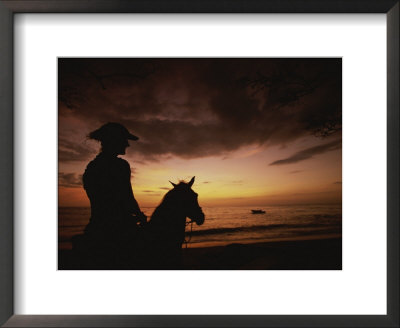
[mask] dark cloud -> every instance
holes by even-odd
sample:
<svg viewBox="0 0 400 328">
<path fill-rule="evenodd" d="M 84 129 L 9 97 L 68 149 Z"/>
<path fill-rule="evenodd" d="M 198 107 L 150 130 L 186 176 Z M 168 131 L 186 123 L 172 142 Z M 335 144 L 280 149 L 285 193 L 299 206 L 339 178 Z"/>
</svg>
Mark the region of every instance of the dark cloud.
<svg viewBox="0 0 400 328">
<path fill-rule="evenodd" d="M 245 145 L 277 145 L 293 141 L 301 137 L 312 134 L 320 136 L 328 135 L 341 129 L 341 59 L 126 59 L 59 59 L 59 99 L 60 161 L 87 161 L 95 151 L 89 144 L 72 137 L 66 132 L 70 123 L 66 120 L 71 117 L 86 123 L 85 135 L 108 121 L 121 122 L 141 139 L 132 143 L 131 153 L 143 161 L 156 161 L 169 156 L 178 156 L 184 158 L 193 158 L 220 155 L 224 156 Z"/>
<path fill-rule="evenodd" d="M 204 181 L 203 184 L 208 184 L 212 182 L 209 181 Z"/>
<path fill-rule="evenodd" d="M 291 164 L 306 160 L 307 159 L 311 158 L 316 155 L 341 148 L 341 141 L 340 139 L 325 144 L 308 148 L 300 151 L 287 158 L 275 161 L 269 164 L 270 165 L 278 165 Z"/>
<path fill-rule="evenodd" d="M 58 176 L 59 186 L 74 188 L 78 188 L 76 187 L 82 188 L 83 183 L 82 182 L 82 175 L 79 175 L 75 173 L 67 173 L 59 172 Z"/>
<path fill-rule="evenodd" d="M 299 173 L 304 171 L 301 170 L 296 170 L 288 172 L 291 174 L 294 174 Z"/>
<path fill-rule="evenodd" d="M 84 141 L 77 142 L 72 138 L 75 136 L 71 136 L 71 139 L 64 138 L 60 137 L 58 145 L 59 146 L 58 151 L 58 157 L 59 161 L 64 162 L 69 162 L 87 160 L 93 157 L 96 152 L 93 148 Z"/>
<path fill-rule="evenodd" d="M 172 188 L 164 187 L 159 187 L 159 189 L 164 190 L 169 190 Z"/>
</svg>

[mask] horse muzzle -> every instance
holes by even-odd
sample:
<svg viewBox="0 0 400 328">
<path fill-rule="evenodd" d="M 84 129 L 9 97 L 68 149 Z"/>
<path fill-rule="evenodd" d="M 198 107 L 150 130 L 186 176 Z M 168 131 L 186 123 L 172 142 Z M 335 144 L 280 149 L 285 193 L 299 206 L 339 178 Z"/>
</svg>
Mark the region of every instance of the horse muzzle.
<svg viewBox="0 0 400 328">
<path fill-rule="evenodd" d="M 205 220 L 205 216 L 204 213 L 200 213 L 202 214 L 198 216 L 194 219 L 193 220 L 197 225 L 201 225 L 203 224 Z"/>
</svg>

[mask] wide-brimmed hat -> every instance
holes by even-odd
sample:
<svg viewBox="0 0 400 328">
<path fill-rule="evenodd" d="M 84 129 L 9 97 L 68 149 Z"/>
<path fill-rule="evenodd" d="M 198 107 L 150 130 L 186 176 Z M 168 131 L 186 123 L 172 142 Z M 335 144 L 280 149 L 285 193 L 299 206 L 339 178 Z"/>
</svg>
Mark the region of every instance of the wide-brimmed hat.
<svg viewBox="0 0 400 328">
<path fill-rule="evenodd" d="M 118 138 L 118 139 L 122 137 L 128 140 L 136 140 L 140 139 L 136 136 L 130 133 L 122 124 L 113 122 L 110 122 L 105 124 L 98 129 L 89 133 L 88 138 L 96 140 L 101 141 L 113 139 Z"/>
</svg>

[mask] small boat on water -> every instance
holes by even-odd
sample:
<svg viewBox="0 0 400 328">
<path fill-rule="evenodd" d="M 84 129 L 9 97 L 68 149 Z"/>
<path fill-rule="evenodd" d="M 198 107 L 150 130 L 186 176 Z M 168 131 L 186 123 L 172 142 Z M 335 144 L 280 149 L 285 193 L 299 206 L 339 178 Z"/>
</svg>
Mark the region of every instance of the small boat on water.
<svg viewBox="0 0 400 328">
<path fill-rule="evenodd" d="M 267 213 L 263 210 L 251 210 L 252 214 L 264 214 Z"/>
</svg>

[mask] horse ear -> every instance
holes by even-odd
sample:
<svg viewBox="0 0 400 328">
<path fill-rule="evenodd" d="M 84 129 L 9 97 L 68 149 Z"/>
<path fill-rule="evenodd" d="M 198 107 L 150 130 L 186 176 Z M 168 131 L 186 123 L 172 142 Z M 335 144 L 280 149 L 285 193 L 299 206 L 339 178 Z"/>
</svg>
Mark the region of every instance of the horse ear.
<svg viewBox="0 0 400 328">
<path fill-rule="evenodd" d="M 176 185 L 177 187 L 177 185 L 170 181 L 169 181 L 175 189 Z"/>
<path fill-rule="evenodd" d="M 190 181 L 188 184 L 190 188 L 191 187 L 192 187 L 193 184 L 195 179 L 195 175 Z"/>
</svg>

